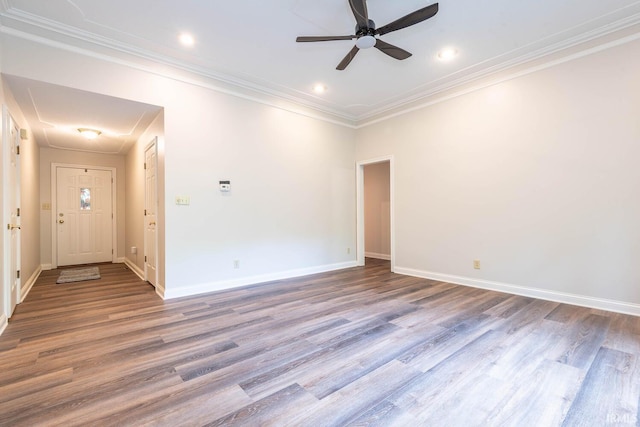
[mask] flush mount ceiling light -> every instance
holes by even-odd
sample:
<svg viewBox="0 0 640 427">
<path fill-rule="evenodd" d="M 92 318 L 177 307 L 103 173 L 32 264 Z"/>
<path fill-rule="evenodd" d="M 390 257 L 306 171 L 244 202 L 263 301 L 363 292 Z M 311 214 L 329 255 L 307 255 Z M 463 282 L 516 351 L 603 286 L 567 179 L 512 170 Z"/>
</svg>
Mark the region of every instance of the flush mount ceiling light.
<svg viewBox="0 0 640 427">
<path fill-rule="evenodd" d="M 184 46 L 188 46 L 189 47 L 194 45 L 195 41 L 194 37 L 190 34 L 186 33 L 183 33 L 179 35 L 179 40 Z"/>
<path fill-rule="evenodd" d="M 453 59 L 457 56 L 458 52 L 455 48 L 449 47 L 441 49 L 437 54 L 438 59 L 442 61 L 449 61 Z"/>
<path fill-rule="evenodd" d="M 87 128 L 79 128 L 78 131 L 83 137 L 89 140 L 92 140 L 97 138 L 102 132 L 98 130 Z"/>
</svg>

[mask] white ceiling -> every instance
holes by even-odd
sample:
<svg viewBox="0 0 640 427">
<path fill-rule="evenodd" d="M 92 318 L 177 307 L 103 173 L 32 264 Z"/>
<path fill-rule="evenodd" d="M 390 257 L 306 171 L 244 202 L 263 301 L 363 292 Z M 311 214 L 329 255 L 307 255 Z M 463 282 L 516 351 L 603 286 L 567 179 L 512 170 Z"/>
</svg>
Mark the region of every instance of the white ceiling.
<svg viewBox="0 0 640 427">
<path fill-rule="evenodd" d="M 142 135 L 160 111 L 160 107 L 102 95 L 12 76 L 5 75 L 4 77 L 28 122 L 36 140 L 40 146 L 52 148 L 120 155 L 126 154 L 131 147 Z M 102 132 L 98 139 L 88 141 L 78 132 L 81 128 L 95 129 Z"/>
<path fill-rule="evenodd" d="M 428 21 L 380 37 L 414 54 L 406 61 L 397 61 L 374 49 L 361 51 L 345 71 L 337 71 L 335 67 L 353 46 L 353 41 L 295 43 L 296 35 L 348 35 L 354 32 L 355 22 L 347 0 L 224 0 L 108 0 L 0 0 L 0 21 L 4 27 L 11 27 L 68 43 L 95 43 L 96 48 L 113 47 L 114 56 L 124 53 L 169 64 L 236 85 L 296 101 L 355 123 L 456 86 L 575 46 L 638 25 L 640 21 L 640 1 L 628 0 L 439 0 L 440 12 Z M 369 15 L 379 27 L 413 11 L 431 4 L 432 0 L 368 0 Z M 460 54 L 454 61 L 444 63 L 436 58 L 437 51 L 446 46 L 454 46 Z M 187 49 L 178 42 L 178 34 L 185 31 L 195 35 L 196 45 Z M 323 83 L 328 89 L 324 95 L 315 95 L 311 89 L 314 83 Z M 133 116 L 125 121 L 129 127 L 134 120 Z"/>
</svg>

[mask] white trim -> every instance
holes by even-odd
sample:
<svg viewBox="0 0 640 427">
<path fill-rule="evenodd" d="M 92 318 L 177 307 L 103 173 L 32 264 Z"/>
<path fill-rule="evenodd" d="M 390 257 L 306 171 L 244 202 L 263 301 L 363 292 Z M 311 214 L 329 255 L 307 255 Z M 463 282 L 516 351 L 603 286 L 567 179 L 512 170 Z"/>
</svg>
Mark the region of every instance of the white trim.
<svg viewBox="0 0 640 427">
<path fill-rule="evenodd" d="M 401 267 L 397 267 L 395 272 L 399 274 L 441 281 L 466 286 L 501 292 L 545 300 L 603 310 L 638 316 L 640 316 L 640 304 L 631 303 L 620 301 L 574 294 L 541 289 L 471 278 L 419 270 Z"/>
<path fill-rule="evenodd" d="M 166 296 L 166 292 L 164 287 L 159 285 L 155 287 L 155 291 L 158 296 L 163 299 L 167 299 Z"/>
<path fill-rule="evenodd" d="M 1 316 L 0 314 L 0 336 L 4 332 L 8 325 L 8 319 L 6 315 L 2 314 Z"/>
<path fill-rule="evenodd" d="M 357 265 L 361 266 L 365 266 L 365 235 L 364 212 L 364 166 L 378 163 L 389 162 L 390 178 L 390 253 L 389 259 L 391 262 L 391 272 L 395 272 L 395 171 L 394 156 L 390 155 L 367 160 L 358 161 L 356 165 L 356 196 L 357 200 L 356 213 L 356 234 L 357 238 L 356 253 Z"/>
<path fill-rule="evenodd" d="M 201 294 L 263 283 L 320 273 L 356 267 L 358 265 L 353 261 L 346 262 L 319 266 L 253 276 L 216 282 L 205 283 L 184 287 L 174 289 L 164 290 L 164 299 L 170 299 Z"/>
<path fill-rule="evenodd" d="M 37 268 L 21 289 L 21 294 L 20 303 L 24 302 L 29 292 L 42 272 L 43 271 L 42 266 L 38 266 Z"/>
<path fill-rule="evenodd" d="M 365 258 L 371 258 L 390 261 L 392 259 L 391 258 L 390 254 L 385 254 L 370 252 L 366 252 L 365 250 Z"/>
<path fill-rule="evenodd" d="M 42 264 L 41 266 L 41 270 L 44 271 L 48 271 L 53 269 L 52 265 L 50 264 Z"/>
<path fill-rule="evenodd" d="M 90 165 L 85 165 L 61 163 L 52 163 L 51 166 L 51 219 L 51 243 L 52 247 L 51 256 L 51 265 L 52 269 L 57 268 L 57 231 L 56 225 L 57 217 L 55 213 L 57 210 L 57 167 L 84 169 L 103 170 L 110 171 L 112 179 L 112 213 L 113 217 L 112 226 L 112 262 L 117 264 L 117 250 L 118 246 L 117 235 L 118 224 L 117 207 L 117 168 L 113 167 Z"/>
<path fill-rule="evenodd" d="M 119 264 L 125 263 L 126 258 L 124 257 L 118 257 L 112 262 L 116 263 L 120 263 Z"/>
<path fill-rule="evenodd" d="M 146 280 L 144 275 L 144 271 L 140 268 L 134 263 L 129 260 L 128 258 L 124 258 L 124 264 L 131 270 L 142 280 Z"/>
</svg>

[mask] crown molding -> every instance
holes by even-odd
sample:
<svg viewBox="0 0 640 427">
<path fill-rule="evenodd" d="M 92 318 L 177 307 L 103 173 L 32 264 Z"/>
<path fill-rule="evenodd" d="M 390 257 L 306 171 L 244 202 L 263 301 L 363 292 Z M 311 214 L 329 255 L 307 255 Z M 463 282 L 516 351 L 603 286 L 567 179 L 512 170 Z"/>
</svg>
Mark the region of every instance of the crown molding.
<svg viewBox="0 0 640 427">
<path fill-rule="evenodd" d="M 587 55 L 611 47 L 633 41 L 634 37 L 629 38 L 628 34 L 623 34 L 613 42 L 605 41 L 599 45 L 602 49 L 591 46 L 579 48 L 597 40 L 601 40 L 634 27 L 640 26 L 640 12 L 612 23 L 544 47 L 527 54 L 518 56 L 482 70 L 453 80 L 449 76 L 439 79 L 441 83 L 393 102 L 387 103 L 382 107 L 375 109 L 370 112 L 357 117 L 358 127 L 362 127 L 373 121 L 380 121 L 387 117 L 396 116 L 408 109 L 415 110 L 414 106 L 416 102 L 421 102 L 432 106 L 434 98 L 439 96 L 445 92 L 496 76 L 522 66 L 530 67 L 532 72 L 542 69 L 536 61 L 545 61 L 551 66 Z M 559 54 L 564 57 L 565 61 L 560 60 L 553 56 Z M 513 78 L 494 80 L 492 84 Z M 639 34 L 640 28 L 636 28 L 634 32 Z M 521 72 L 517 75 L 529 74 Z M 575 52 L 576 48 L 579 52 Z"/>
<path fill-rule="evenodd" d="M 267 104 L 296 113 L 302 113 L 299 109 L 290 109 L 283 106 L 281 100 L 314 110 L 320 114 L 305 115 L 349 127 L 355 127 L 357 117 L 285 92 L 270 88 L 265 84 L 261 84 L 181 61 L 108 38 L 85 31 L 25 12 L 10 9 L 10 11 L 0 12 L 0 16 L 6 21 L 12 21 L 34 27 L 67 39 L 67 41 L 55 40 L 53 38 L 40 36 L 4 23 L 0 28 L 0 32 L 35 42 L 94 57 L 132 67 L 159 75 L 193 84 L 193 79 L 182 78 L 170 73 L 163 74 L 130 60 L 122 58 L 119 54 L 164 65 L 216 83 L 204 85 L 209 89 Z M 100 54 L 93 50 L 82 47 L 70 41 L 75 41 L 109 50 L 111 54 Z M 248 96 L 243 91 L 272 98 L 271 103 L 255 96 Z"/>
<path fill-rule="evenodd" d="M 162 55 L 38 16 L 11 8 L 7 0 L 0 0 L 0 32 L 34 42 L 114 63 L 245 99 L 316 119 L 355 129 L 364 127 L 454 98 L 479 89 L 528 74 L 640 38 L 640 13 L 636 13 L 570 38 L 564 39 L 526 54 L 519 55 L 473 73 L 457 78 L 450 74 L 421 91 L 413 91 L 400 99 L 385 104 L 366 113 L 355 115 L 311 101 L 303 97 L 270 87 L 266 82 L 261 83 L 239 78 Z M 58 35 L 57 39 L 43 36 L 10 25 L 13 21 Z M 187 76 L 143 65 L 144 60 L 165 65 L 176 71 L 187 72 Z M 102 53 L 92 47 L 105 48 L 108 53 Z M 485 62 L 500 61 L 498 56 Z M 589 44 L 602 40 L 594 46 Z M 605 40 L 608 36 L 614 40 Z"/>
</svg>

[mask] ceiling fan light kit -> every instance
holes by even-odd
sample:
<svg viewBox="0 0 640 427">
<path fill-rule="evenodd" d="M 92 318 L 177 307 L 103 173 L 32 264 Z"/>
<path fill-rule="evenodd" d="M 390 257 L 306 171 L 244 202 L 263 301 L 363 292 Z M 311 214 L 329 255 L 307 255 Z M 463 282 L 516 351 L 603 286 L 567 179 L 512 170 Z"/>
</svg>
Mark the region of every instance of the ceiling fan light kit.
<svg viewBox="0 0 640 427">
<path fill-rule="evenodd" d="M 414 25 L 432 17 L 438 12 L 438 2 L 408 14 L 380 28 L 376 29 L 374 21 L 369 20 L 366 0 L 348 0 L 351 9 L 356 20 L 356 27 L 354 35 L 339 36 L 301 36 L 296 39 L 297 42 L 312 42 L 325 41 L 348 40 L 356 39 L 355 45 L 352 49 L 343 59 L 336 68 L 338 70 L 344 70 L 353 59 L 359 50 L 374 47 L 391 57 L 400 60 L 404 60 L 411 56 L 411 53 L 383 41 L 377 37 L 395 31 Z"/>
</svg>

